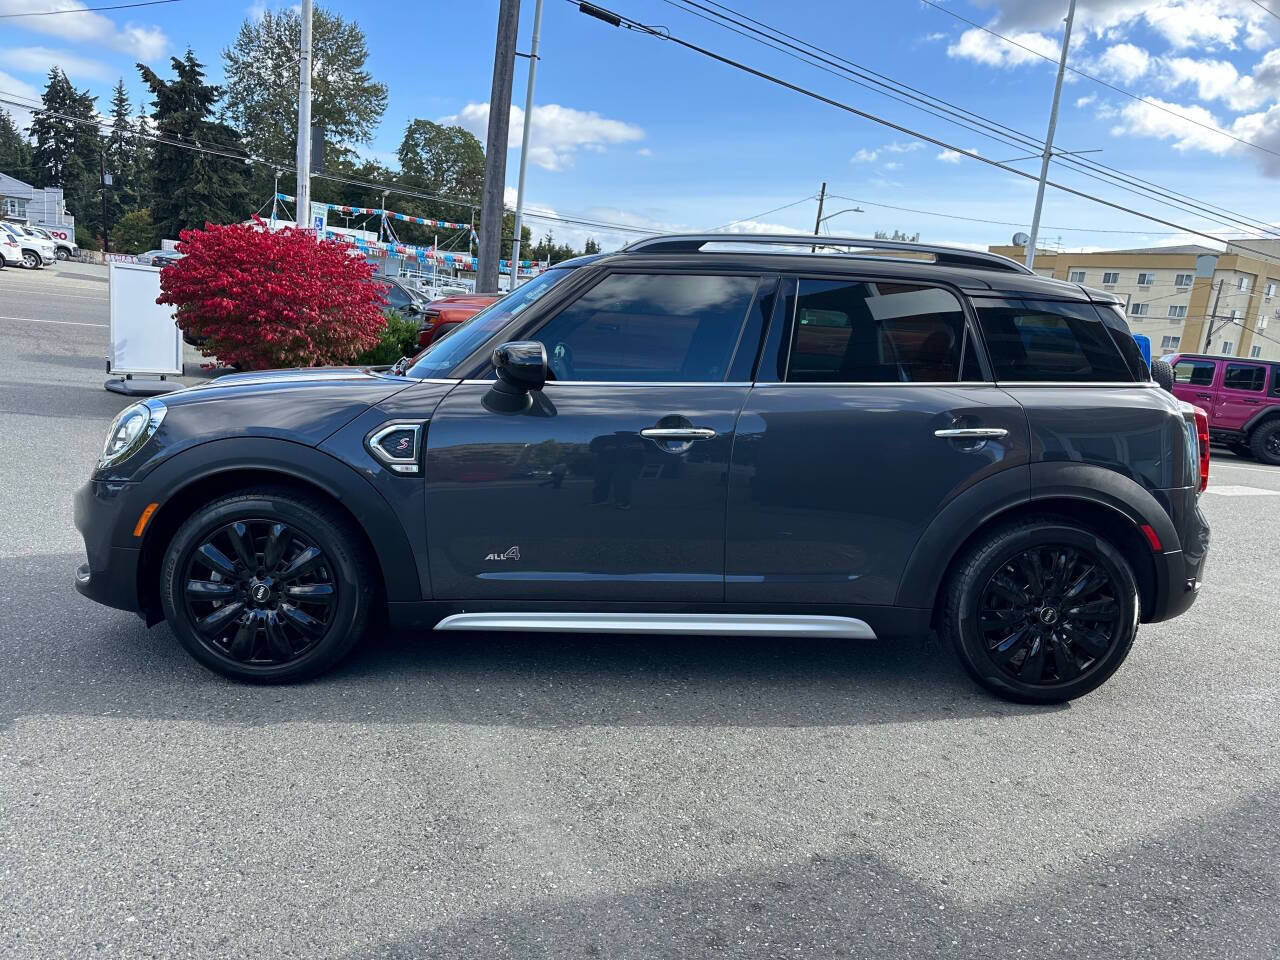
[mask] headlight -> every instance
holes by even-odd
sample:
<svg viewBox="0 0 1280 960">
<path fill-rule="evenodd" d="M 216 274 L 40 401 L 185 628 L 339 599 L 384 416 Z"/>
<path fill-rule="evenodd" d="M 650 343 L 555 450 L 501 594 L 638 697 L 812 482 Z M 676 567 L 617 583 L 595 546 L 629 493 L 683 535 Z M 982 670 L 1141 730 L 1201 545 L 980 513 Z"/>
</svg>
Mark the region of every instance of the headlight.
<svg viewBox="0 0 1280 960">
<path fill-rule="evenodd" d="M 103 452 L 98 461 L 98 468 L 102 469 L 122 462 L 137 452 L 157 430 L 166 412 L 166 407 L 159 401 L 152 400 L 133 404 L 121 411 L 112 421 L 105 440 Z"/>
</svg>

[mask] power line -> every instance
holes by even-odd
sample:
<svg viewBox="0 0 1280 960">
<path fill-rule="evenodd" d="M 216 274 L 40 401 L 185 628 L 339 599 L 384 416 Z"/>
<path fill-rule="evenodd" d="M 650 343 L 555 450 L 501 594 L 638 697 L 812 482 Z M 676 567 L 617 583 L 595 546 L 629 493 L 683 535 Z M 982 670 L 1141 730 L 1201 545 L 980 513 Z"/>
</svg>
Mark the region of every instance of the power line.
<svg viewBox="0 0 1280 960">
<path fill-rule="evenodd" d="M 815 199 L 815 195 L 811 194 L 800 199 L 760 213 L 737 219 L 713 228 L 704 232 L 717 232 L 740 223 L 751 221 L 755 221 L 761 218 Z"/>
<path fill-rule="evenodd" d="M 1254 5 L 1278 20 L 1280 20 L 1280 13 L 1278 13 L 1267 6 L 1259 0 L 1250 0 Z"/>
<path fill-rule="evenodd" d="M 18 13 L 0 14 L 0 19 L 24 18 L 79 13 L 119 10 L 158 5 L 179 2 L 181 0 L 142 0 L 142 2 L 135 2 L 97 7 L 81 7 L 53 10 Z"/>
<path fill-rule="evenodd" d="M 694 0 L 663 0 L 668 4 L 799 61 L 867 89 L 1014 148 L 1032 150 L 1037 157 L 1043 152 L 1044 142 L 1031 135 L 897 80 L 736 10 L 717 0 L 706 0 L 722 13 Z M 1097 161 L 1069 155 L 1069 151 L 1055 151 L 1054 163 L 1066 166 L 1091 178 L 1195 216 L 1201 217 L 1232 229 L 1244 228 L 1280 237 L 1272 224 L 1186 195 Z"/>
<path fill-rule="evenodd" d="M 1183 120 L 1224 136 L 1239 143 L 1275 156 L 1280 156 L 1280 152 L 1241 138 L 1212 125 L 1203 123 L 1093 75 L 1067 64 L 1066 69 L 1075 74 L 1099 84 L 1138 102 L 1162 111 Z M 1003 35 L 932 0 L 920 1 L 939 11 L 985 32 L 994 37 L 1028 52 L 1039 58 L 1056 63 L 1054 59 L 1019 42 Z"/>
</svg>

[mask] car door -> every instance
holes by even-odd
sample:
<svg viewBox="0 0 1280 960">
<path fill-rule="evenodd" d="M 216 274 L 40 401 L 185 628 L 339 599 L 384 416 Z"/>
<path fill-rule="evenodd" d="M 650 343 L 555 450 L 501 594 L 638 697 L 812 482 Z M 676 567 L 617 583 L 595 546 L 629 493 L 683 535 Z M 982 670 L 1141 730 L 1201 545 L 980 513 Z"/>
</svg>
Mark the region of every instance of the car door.
<svg viewBox="0 0 1280 960">
<path fill-rule="evenodd" d="M 1214 360 L 1195 358 L 1180 358 L 1173 364 L 1174 378 L 1173 393 L 1180 399 L 1201 407 L 1209 414 L 1212 424 L 1214 417 L 1215 380 L 1217 375 L 1218 364 Z"/>
<path fill-rule="evenodd" d="M 434 593 L 440 599 L 713 602 L 723 599 L 725 485 L 736 420 L 750 389 L 750 370 L 777 281 L 754 274 L 607 271 L 549 318 L 537 318 L 519 336 L 544 343 L 552 379 L 516 412 L 494 402 L 491 378 L 463 382 L 444 399 L 429 425 L 426 466 L 429 548 Z"/>
<path fill-rule="evenodd" d="M 963 490 L 1003 471 L 1025 470 L 1028 459 L 1028 420 L 1018 403 L 985 377 L 961 294 L 943 285 L 870 278 L 801 277 L 784 282 L 754 388 L 739 420 L 731 473 L 727 521 L 726 599 L 734 603 L 893 604 L 910 552 L 941 508 Z"/>
<path fill-rule="evenodd" d="M 1240 430 L 1249 419 L 1261 409 L 1264 401 L 1268 367 L 1263 364 L 1228 361 L 1223 363 L 1222 381 L 1214 399 L 1213 424 L 1216 428 L 1227 430 Z"/>
</svg>

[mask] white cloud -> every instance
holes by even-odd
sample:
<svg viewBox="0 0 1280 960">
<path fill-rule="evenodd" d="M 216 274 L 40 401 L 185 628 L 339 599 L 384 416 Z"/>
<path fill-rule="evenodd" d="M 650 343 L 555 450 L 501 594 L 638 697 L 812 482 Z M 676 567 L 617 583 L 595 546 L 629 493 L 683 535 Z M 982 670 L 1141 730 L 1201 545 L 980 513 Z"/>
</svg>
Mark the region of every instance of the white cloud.
<svg viewBox="0 0 1280 960">
<path fill-rule="evenodd" d="M 944 150 L 937 155 L 937 159 L 942 162 L 950 164 L 959 164 L 964 159 L 963 153 L 952 150 Z M 980 152 L 975 148 L 966 148 L 963 152 L 976 156 Z"/>
<path fill-rule="evenodd" d="M 603 153 L 608 146 L 642 140 L 645 134 L 642 128 L 625 122 L 606 118 L 594 112 L 582 111 L 556 104 L 536 105 L 532 115 L 529 161 L 545 169 L 558 172 L 572 166 L 575 153 L 581 149 Z M 488 103 L 468 103 L 458 114 L 443 118 L 442 123 L 460 125 L 472 132 L 483 142 L 487 133 L 489 107 Z M 518 149 L 522 136 L 523 110 L 513 105 L 510 117 L 509 148 Z"/>
<path fill-rule="evenodd" d="M 1003 67 L 1014 67 L 1030 63 L 1042 62 L 1042 58 L 1059 59 L 1060 45 L 1051 38 L 1038 32 L 1015 31 L 1004 35 L 1022 46 L 1016 46 L 978 28 L 972 28 L 963 32 L 957 42 L 947 46 L 947 56 L 958 59 L 967 59 L 990 66 Z"/>
<path fill-rule="evenodd" d="M 40 99 L 40 91 L 35 87 L 0 69 L 0 89 L 15 96 L 11 99 L 28 100 L 38 105 Z M 0 103 L 0 108 L 8 112 L 20 130 L 24 129 L 30 124 L 32 117 L 31 110 L 10 103 L 7 96 L 5 101 Z"/>
<path fill-rule="evenodd" d="M 1233 64 L 1224 60 L 1196 59 L 1184 57 L 1172 58 L 1164 63 L 1166 85 L 1172 89 L 1187 84 L 1195 85 L 1198 99 L 1209 101 L 1219 99 L 1234 111 L 1254 110 L 1270 99 L 1280 96 L 1280 50 L 1271 50 L 1254 67 L 1252 75 L 1241 76 Z"/>
<path fill-rule="evenodd" d="M 902 166 L 901 162 L 887 162 L 883 165 L 883 169 L 887 171 L 892 171 L 900 169 Z"/>
<path fill-rule="evenodd" d="M 853 163 L 868 163 L 875 162 L 879 155 L 879 150 L 869 150 L 865 148 L 860 148 L 849 160 Z"/>
<path fill-rule="evenodd" d="M 946 39 L 947 35 L 941 32 L 934 32 L 926 35 L 921 39 L 925 42 L 937 42 Z"/>
<path fill-rule="evenodd" d="M 1267 110 L 1238 117 L 1232 126 L 1232 134 L 1265 148 L 1272 153 L 1264 155 L 1259 152 L 1263 172 L 1269 176 L 1280 177 L 1280 157 L 1275 155 L 1280 153 L 1280 104 L 1275 104 Z"/>
<path fill-rule="evenodd" d="M 1181 152 L 1196 149 L 1222 155 L 1233 149 L 1237 144 L 1227 136 L 1198 125 L 1222 127 L 1217 118 L 1205 108 L 1197 105 L 1182 105 L 1147 96 L 1141 101 L 1130 102 L 1120 110 L 1120 122 L 1112 128 L 1111 133 L 1116 136 L 1135 135 L 1173 141 L 1173 148 Z M 1195 123 L 1187 122 L 1179 117 L 1193 119 Z"/>
<path fill-rule="evenodd" d="M 58 37 L 66 42 L 106 46 L 145 61 L 155 59 L 163 55 L 169 44 L 168 38 L 159 27 L 142 26 L 129 22 L 121 28 L 111 19 L 98 13 L 88 12 L 85 4 L 77 0 L 0 0 L 0 14 L 34 13 L 56 10 L 87 11 L 68 15 L 25 17 L 12 22 L 25 29 Z"/>
<path fill-rule="evenodd" d="M 925 147 L 924 142 L 912 140 L 913 141 L 891 142 L 873 149 L 861 148 L 849 159 L 853 163 L 875 163 L 883 154 L 890 154 L 901 155 L 915 152 Z M 886 169 L 896 169 L 902 165 L 894 162 L 884 164 Z"/>
<path fill-rule="evenodd" d="M 105 63 L 64 50 L 52 49 L 40 46 L 0 49 L 0 61 L 10 68 L 26 74 L 46 75 L 51 67 L 55 65 L 61 68 L 75 85 L 80 86 L 87 79 L 106 81 L 112 80 L 118 74 Z"/>
<path fill-rule="evenodd" d="M 1093 103 L 1097 100 L 1096 94 L 1090 94 L 1090 95 L 1079 97 L 1075 102 L 1076 109 L 1083 108 Z"/>
<path fill-rule="evenodd" d="M 653 156 L 653 152 L 650 148 L 646 147 L 642 147 L 636 150 L 636 155 L 643 157 L 649 157 Z"/>
<path fill-rule="evenodd" d="M 882 148 L 887 152 L 900 154 L 914 152 L 923 149 L 926 145 L 921 141 L 914 140 L 902 142 L 893 142 L 886 145 Z"/>
<path fill-rule="evenodd" d="M 1129 43 L 1119 43 L 1107 48 L 1096 62 L 1097 69 L 1106 75 L 1117 78 L 1126 83 L 1130 83 L 1146 74 L 1150 68 L 1152 59 L 1148 51 Z"/>
</svg>

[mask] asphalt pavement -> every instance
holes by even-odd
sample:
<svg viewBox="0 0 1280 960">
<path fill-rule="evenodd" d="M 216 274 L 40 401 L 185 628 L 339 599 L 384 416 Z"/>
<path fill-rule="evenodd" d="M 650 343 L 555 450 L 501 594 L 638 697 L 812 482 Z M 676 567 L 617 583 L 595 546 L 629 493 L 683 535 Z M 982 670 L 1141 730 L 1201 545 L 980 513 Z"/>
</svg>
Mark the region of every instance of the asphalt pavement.
<svg viewBox="0 0 1280 960">
<path fill-rule="evenodd" d="M 0 272 L 0 708 L 0 958 L 874 957 L 1273 958 L 1280 954 L 1280 718 L 1280 651 L 1275 626 L 1280 589 L 1280 471 L 1217 452 L 1204 504 L 1215 538 L 1201 599 L 1187 616 L 1142 630 L 1127 664 L 1097 692 L 1062 708 L 1015 707 L 982 694 L 929 638 L 901 644 L 784 640 L 378 635 L 329 677 L 284 689 L 237 686 L 202 670 L 179 649 L 170 631 L 80 599 L 71 582 L 84 551 L 72 523 L 71 493 L 88 475 L 109 419 L 128 399 L 103 391 L 108 288 L 92 271 Z"/>
</svg>

